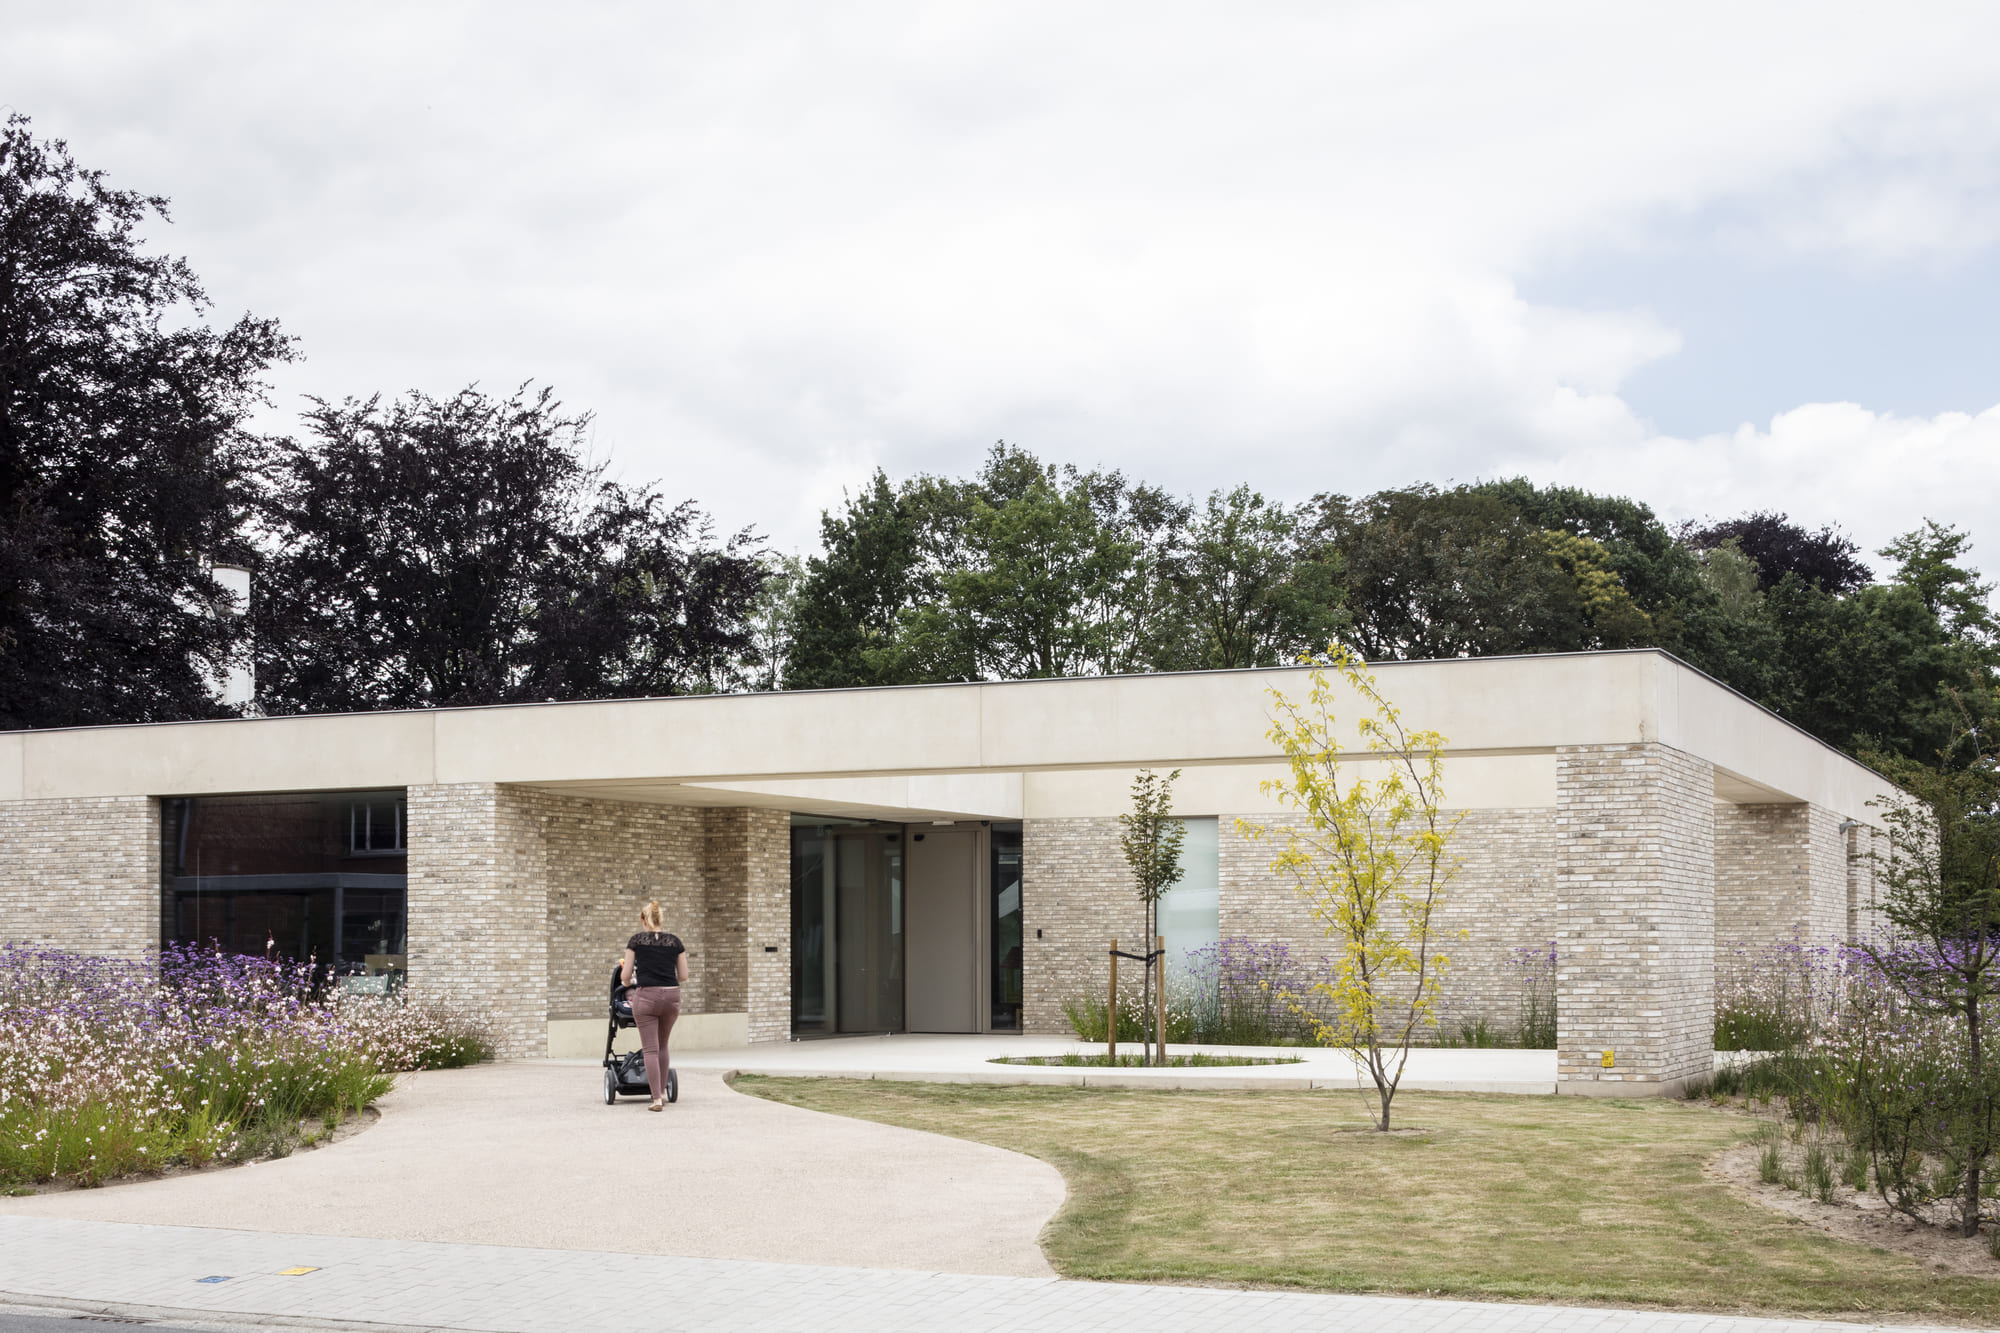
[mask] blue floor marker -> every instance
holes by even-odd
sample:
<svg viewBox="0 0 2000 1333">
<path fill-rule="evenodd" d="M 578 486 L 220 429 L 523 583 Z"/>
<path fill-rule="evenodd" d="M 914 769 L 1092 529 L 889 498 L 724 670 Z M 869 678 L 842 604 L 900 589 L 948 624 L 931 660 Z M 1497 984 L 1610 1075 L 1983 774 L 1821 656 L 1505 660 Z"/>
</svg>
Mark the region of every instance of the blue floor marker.
<svg viewBox="0 0 2000 1333">
<path fill-rule="evenodd" d="M 208 1276 L 197 1280 L 198 1283 L 204 1283 L 209 1284 L 225 1282 L 231 1279 L 229 1276 Z"/>
</svg>

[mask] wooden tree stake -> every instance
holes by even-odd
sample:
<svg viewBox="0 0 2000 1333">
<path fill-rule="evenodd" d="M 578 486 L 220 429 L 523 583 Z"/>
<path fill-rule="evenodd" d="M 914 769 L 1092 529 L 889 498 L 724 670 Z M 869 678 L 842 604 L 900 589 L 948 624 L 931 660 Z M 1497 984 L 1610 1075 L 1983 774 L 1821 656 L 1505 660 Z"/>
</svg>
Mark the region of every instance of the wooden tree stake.
<svg viewBox="0 0 2000 1333">
<path fill-rule="evenodd" d="M 1118 941 L 1114 938 L 1111 942 L 1109 995 L 1107 1007 L 1107 1064 L 1115 1068 L 1117 1043 L 1117 1007 Z"/>
</svg>

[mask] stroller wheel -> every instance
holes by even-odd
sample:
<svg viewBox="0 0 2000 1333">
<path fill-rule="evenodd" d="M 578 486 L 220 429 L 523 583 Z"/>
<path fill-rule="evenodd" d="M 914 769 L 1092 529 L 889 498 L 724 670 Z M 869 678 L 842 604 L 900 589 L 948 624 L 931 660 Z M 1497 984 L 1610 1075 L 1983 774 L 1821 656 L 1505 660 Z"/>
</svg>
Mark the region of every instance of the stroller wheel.
<svg viewBox="0 0 2000 1333">
<path fill-rule="evenodd" d="M 606 1105 L 613 1105 L 617 1102 L 618 1090 L 617 1074 L 612 1068 L 606 1068 L 604 1072 L 604 1100 Z"/>
<path fill-rule="evenodd" d="M 671 1068 L 668 1071 L 666 1099 L 669 1103 L 678 1102 L 678 1071 Z"/>
</svg>

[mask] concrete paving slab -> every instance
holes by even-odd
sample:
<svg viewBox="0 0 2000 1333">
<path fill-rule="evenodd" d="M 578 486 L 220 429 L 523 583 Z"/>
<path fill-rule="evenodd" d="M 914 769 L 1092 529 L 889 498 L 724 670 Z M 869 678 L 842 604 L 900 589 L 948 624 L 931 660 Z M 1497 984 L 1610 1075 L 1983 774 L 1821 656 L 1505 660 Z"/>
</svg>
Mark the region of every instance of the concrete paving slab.
<svg viewBox="0 0 2000 1333">
<path fill-rule="evenodd" d="M 1029 1276 L 1051 1273 L 1035 1238 L 1065 1197 L 1061 1175 L 1047 1163 L 985 1145 L 811 1112 L 734 1093 L 717 1070 L 683 1067 L 681 1100 L 661 1114 L 648 1113 L 644 1098 L 605 1106 L 596 1065 L 521 1062 L 404 1076 L 382 1105 L 379 1124 L 341 1142 L 279 1161 L 88 1190 L 0 1200 L 0 1216 L 211 1227 L 315 1235 L 908 1268 Z"/>
<path fill-rule="evenodd" d="M 1273 1333 L 1372 1333 L 1385 1328 L 1442 1333 L 1862 1333 L 1893 1333 L 1894 1326 L 1685 1313 L 1129 1284 L 563 1251 L 151 1226 L 0 1216 L 0 1299 L 204 1323 L 227 1317 L 359 1330 L 462 1330 L 468 1333 L 566 1333 L 591 1327 L 646 1333 L 733 1328 L 812 1333 L 847 1327 L 894 1333 L 950 1328 L 956 1333 L 1185 1328 L 1252 1328 Z M 281 1277 L 282 1269 L 304 1266 L 314 1271 Z"/>
</svg>

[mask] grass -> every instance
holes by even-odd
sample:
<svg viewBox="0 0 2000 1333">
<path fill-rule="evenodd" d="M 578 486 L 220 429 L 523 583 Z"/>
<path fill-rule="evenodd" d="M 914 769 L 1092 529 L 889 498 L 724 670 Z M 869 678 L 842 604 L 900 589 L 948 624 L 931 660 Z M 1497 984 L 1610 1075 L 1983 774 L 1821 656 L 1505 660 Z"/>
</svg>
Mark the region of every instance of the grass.
<svg viewBox="0 0 2000 1333">
<path fill-rule="evenodd" d="M 1163 1065 L 1156 1064 L 1150 1067 L 1187 1068 L 1211 1068 L 1302 1063 L 1301 1057 L 1245 1057 L 1193 1052 L 1180 1054 L 1169 1054 Z M 1087 1053 L 1070 1052 L 1054 1056 L 1022 1056 L 1000 1057 L 987 1061 L 995 1064 L 1105 1068 L 1113 1067 L 1113 1063 L 1105 1052 Z M 1125 1068 L 1148 1067 L 1143 1055 L 1127 1053 L 1117 1056 L 1114 1067 Z"/>
<path fill-rule="evenodd" d="M 1835 1240 L 1739 1198 L 1701 1172 L 1710 1155 L 1753 1136 L 1757 1121 L 1737 1113 L 1667 1098 L 1638 1101 L 1405 1093 L 1397 1098 L 1398 1123 L 1421 1131 L 1375 1135 L 1357 1098 L 1346 1094 L 1093 1090 L 740 1077 L 739 1091 L 806 1108 L 952 1135 L 1030 1154 L 1056 1165 L 1068 1183 L 1067 1201 L 1040 1238 L 1052 1265 L 1065 1276 L 1110 1280 L 1228 1283 L 1507 1299 L 2000 1323 L 2000 1282 L 1939 1275 L 1902 1256 Z"/>
</svg>

